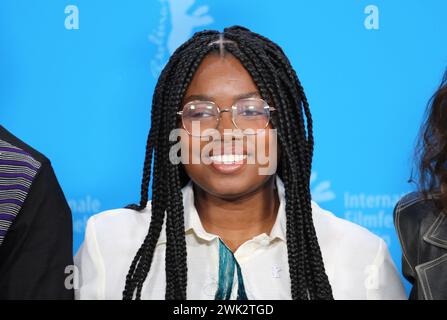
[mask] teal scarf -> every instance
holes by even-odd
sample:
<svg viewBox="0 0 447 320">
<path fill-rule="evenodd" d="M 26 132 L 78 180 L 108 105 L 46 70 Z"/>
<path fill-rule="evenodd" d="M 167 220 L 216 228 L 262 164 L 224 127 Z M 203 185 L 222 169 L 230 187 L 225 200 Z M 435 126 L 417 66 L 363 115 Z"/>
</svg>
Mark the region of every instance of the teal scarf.
<svg viewBox="0 0 447 320">
<path fill-rule="evenodd" d="M 237 272 L 238 286 L 237 300 L 248 300 L 245 289 L 240 266 L 235 258 L 233 253 L 223 242 L 219 237 L 219 273 L 218 288 L 215 295 L 215 300 L 229 300 L 232 292 L 233 283 L 234 279 L 234 273 L 235 267 Z"/>
</svg>

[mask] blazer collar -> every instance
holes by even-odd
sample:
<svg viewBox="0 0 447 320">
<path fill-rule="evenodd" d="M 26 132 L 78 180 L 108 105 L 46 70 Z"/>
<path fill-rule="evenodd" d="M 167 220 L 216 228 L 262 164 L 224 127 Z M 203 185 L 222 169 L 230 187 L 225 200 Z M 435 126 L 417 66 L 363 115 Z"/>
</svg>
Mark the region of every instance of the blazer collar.
<svg viewBox="0 0 447 320">
<path fill-rule="evenodd" d="M 447 216 L 444 212 L 440 212 L 435 220 L 424 235 L 423 240 L 431 244 L 442 248 L 447 249 Z"/>
</svg>

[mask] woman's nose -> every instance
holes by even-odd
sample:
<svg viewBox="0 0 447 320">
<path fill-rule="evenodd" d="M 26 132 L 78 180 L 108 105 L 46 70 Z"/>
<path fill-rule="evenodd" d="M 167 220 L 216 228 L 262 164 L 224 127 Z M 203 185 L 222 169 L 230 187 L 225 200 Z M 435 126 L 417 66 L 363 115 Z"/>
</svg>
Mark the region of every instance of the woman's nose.
<svg viewBox="0 0 447 320">
<path fill-rule="evenodd" d="M 227 111 L 222 111 L 220 114 L 220 118 L 217 129 L 223 136 L 225 128 L 226 129 L 235 129 L 232 119 L 232 114 L 230 109 L 229 111 L 225 110 Z"/>
</svg>

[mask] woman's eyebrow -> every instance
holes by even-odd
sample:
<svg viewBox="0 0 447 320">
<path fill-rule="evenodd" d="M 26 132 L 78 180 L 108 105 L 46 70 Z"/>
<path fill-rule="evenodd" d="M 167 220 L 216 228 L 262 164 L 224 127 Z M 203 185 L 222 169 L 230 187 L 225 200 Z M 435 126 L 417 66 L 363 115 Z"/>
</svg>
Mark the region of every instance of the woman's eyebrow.
<svg viewBox="0 0 447 320">
<path fill-rule="evenodd" d="M 193 95 L 189 95 L 189 96 L 185 98 L 184 103 L 195 100 L 208 101 L 214 101 L 214 97 L 202 94 L 195 94 Z M 236 101 L 240 99 L 243 99 L 253 97 L 260 97 L 260 93 L 257 91 L 252 91 L 254 92 L 242 93 L 244 94 L 239 94 L 233 97 L 233 100 Z"/>
<path fill-rule="evenodd" d="M 205 95 L 199 94 L 195 94 L 193 95 L 189 95 L 189 96 L 185 98 L 184 103 L 186 103 L 190 101 L 196 100 L 207 101 L 212 101 L 213 99 L 212 97 Z"/>
<path fill-rule="evenodd" d="M 236 100 L 248 98 L 255 97 L 260 97 L 260 93 L 257 91 L 253 91 L 255 92 L 251 92 L 238 95 L 233 98 Z"/>
</svg>

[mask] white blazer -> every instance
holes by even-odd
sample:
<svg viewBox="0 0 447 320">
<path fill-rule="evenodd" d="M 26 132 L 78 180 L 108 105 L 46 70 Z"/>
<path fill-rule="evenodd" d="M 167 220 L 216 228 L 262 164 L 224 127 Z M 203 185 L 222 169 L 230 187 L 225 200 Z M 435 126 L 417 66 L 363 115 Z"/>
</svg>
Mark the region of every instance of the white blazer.
<svg viewBox="0 0 447 320">
<path fill-rule="evenodd" d="M 406 299 L 405 292 L 400 278 L 384 241 L 363 227 L 337 217 L 312 202 L 312 211 L 314 223 L 326 271 L 335 299 Z M 147 233 L 151 215 L 150 201 L 147 208 L 141 213 L 127 209 L 118 209 L 102 212 L 88 219 L 84 242 L 75 256 L 75 262 L 79 275 L 76 299 L 121 299 L 129 266 Z M 286 240 L 286 224 L 284 184 L 277 175 L 276 181 L 280 204 L 276 221 L 269 236 L 263 233 L 244 243 L 237 250 L 234 255 L 241 268 L 243 281 L 248 299 L 291 299 L 290 281 Z M 203 227 L 194 204 L 194 195 L 191 180 L 182 190 L 185 215 L 185 234 L 187 246 L 187 265 L 188 269 L 187 299 L 213 299 L 218 285 L 219 253 L 219 236 L 207 232 Z M 142 299 L 165 299 L 165 250 L 166 238 L 164 225 L 156 247 L 150 271 L 142 289 Z M 235 281 L 231 299 L 236 299 L 237 281 Z"/>
</svg>

